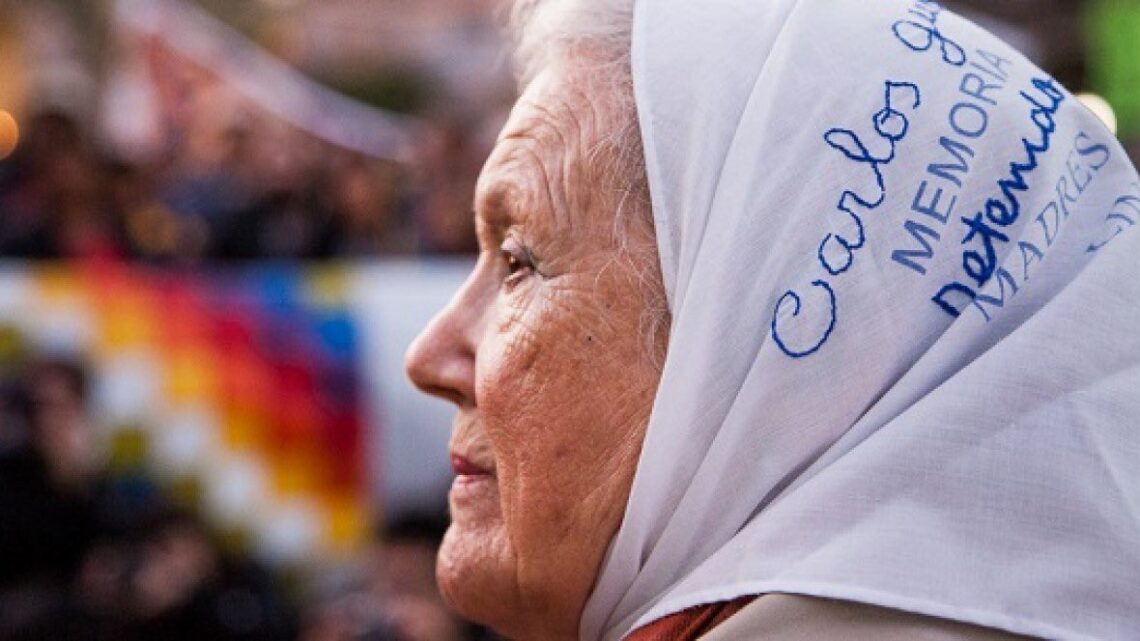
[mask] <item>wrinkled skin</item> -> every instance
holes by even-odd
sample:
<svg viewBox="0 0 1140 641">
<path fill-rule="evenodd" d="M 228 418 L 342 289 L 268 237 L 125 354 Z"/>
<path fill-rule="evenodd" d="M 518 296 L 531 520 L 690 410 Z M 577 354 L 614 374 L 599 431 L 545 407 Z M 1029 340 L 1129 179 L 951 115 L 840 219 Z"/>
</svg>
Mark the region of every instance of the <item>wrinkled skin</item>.
<svg viewBox="0 0 1140 641">
<path fill-rule="evenodd" d="M 451 524 L 439 555 L 437 577 L 446 600 L 461 613 L 519 641 L 576 639 L 579 618 L 607 547 L 622 518 L 660 374 L 652 346 L 668 328 L 659 328 L 646 340 L 646 291 L 660 291 L 660 276 L 653 235 L 642 201 L 627 207 L 622 215 L 637 218 L 625 234 L 625 253 L 615 236 L 615 213 L 622 199 L 597 143 L 613 135 L 614 118 L 595 73 L 553 66 L 533 80 L 517 104 L 481 174 L 476 193 L 476 219 L 481 252 L 473 272 L 446 308 L 430 323 L 408 352 L 407 373 L 420 389 L 450 400 L 459 407 L 451 441 L 452 459 L 466 458 L 450 494 Z"/>
</svg>

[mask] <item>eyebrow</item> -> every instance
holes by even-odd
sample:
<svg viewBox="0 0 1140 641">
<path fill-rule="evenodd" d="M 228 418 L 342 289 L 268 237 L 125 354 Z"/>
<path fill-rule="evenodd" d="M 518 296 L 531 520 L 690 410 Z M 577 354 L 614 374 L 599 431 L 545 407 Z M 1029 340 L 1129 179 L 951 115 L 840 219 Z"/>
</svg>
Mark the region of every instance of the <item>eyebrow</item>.
<svg viewBox="0 0 1140 641">
<path fill-rule="evenodd" d="M 508 227 L 520 219 L 517 204 L 511 193 L 519 188 L 508 181 L 497 180 L 485 191 L 477 193 L 473 207 L 476 220 L 483 223 L 491 230 L 500 231 Z"/>
<path fill-rule="evenodd" d="M 475 207 L 477 219 L 493 231 L 502 231 L 512 226 L 531 222 L 537 212 L 550 210 L 550 224 L 556 229 L 571 228 L 565 193 L 557 193 L 566 187 L 562 184 L 554 185 L 541 160 L 528 142 L 532 137 L 515 134 L 500 139 L 499 144 L 518 138 L 522 144 L 512 144 L 494 166 L 488 179 L 488 186 L 476 193 Z"/>
</svg>

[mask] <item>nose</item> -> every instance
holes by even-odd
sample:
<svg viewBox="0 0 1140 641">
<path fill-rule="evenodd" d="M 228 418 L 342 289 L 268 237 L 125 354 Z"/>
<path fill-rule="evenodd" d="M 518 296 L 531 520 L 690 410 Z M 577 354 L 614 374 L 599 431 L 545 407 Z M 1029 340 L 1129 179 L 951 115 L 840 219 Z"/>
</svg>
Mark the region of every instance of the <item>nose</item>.
<svg viewBox="0 0 1140 641">
<path fill-rule="evenodd" d="M 479 293 L 478 266 L 446 307 L 435 316 L 411 344 L 405 357 L 406 374 L 415 386 L 423 392 L 448 400 L 461 407 L 475 406 L 475 360 L 478 342 L 483 330 L 483 319 L 488 301 Z"/>
</svg>

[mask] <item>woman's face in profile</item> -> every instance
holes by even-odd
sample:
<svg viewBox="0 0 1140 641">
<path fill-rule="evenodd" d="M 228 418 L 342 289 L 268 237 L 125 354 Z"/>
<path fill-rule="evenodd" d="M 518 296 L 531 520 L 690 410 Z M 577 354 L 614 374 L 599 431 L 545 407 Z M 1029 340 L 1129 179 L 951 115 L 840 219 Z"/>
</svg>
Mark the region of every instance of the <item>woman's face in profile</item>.
<svg viewBox="0 0 1140 641">
<path fill-rule="evenodd" d="M 457 477 L 450 494 L 452 523 L 441 549 L 437 574 L 443 594 L 460 612 L 517 639 L 576 638 L 578 620 L 605 551 L 623 514 L 659 377 L 646 303 L 661 286 L 653 236 L 639 204 L 627 203 L 622 216 L 631 218 L 625 234 L 616 233 L 615 214 L 623 198 L 614 187 L 612 151 L 599 143 L 612 135 L 613 123 L 622 122 L 600 99 L 609 89 L 584 74 L 551 67 L 532 82 L 516 106 L 481 174 L 476 193 L 476 219 L 481 253 L 473 272 L 448 306 L 428 326 L 408 352 L 408 374 L 421 389 L 454 402 L 458 408 L 450 450 Z"/>
</svg>

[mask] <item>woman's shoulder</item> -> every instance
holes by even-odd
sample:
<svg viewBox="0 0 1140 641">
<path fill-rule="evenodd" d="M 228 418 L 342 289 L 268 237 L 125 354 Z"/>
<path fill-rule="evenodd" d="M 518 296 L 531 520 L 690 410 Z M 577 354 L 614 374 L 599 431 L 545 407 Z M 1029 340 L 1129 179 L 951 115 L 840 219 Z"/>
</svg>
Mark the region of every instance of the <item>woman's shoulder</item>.
<svg viewBox="0 0 1140 641">
<path fill-rule="evenodd" d="M 699 641 L 729 641 L 778 639 L 782 641 L 832 641 L 836 639 L 847 641 L 1020 641 L 1028 638 L 987 628 L 867 604 L 797 595 L 769 594 L 754 600 L 706 634 L 699 637 Z"/>
<path fill-rule="evenodd" d="M 625 637 L 623 641 L 696 641 L 726 621 L 736 616 L 757 598 L 751 595 L 727 602 L 721 602 L 697 606 L 665 617 L 652 622 L 636 630 Z"/>
</svg>

